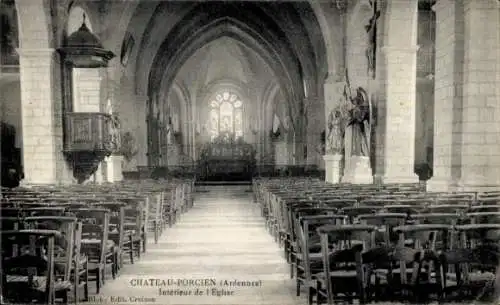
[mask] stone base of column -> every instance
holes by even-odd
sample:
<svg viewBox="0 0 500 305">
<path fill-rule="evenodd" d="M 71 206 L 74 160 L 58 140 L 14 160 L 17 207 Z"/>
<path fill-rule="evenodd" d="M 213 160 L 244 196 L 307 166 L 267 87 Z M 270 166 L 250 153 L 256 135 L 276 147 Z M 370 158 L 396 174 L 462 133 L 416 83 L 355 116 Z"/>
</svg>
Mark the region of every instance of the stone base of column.
<svg viewBox="0 0 500 305">
<path fill-rule="evenodd" d="M 346 167 L 344 170 L 344 175 L 342 178 L 342 183 L 361 184 L 373 184 L 372 170 L 370 165 L 370 161 L 369 157 L 359 156 L 352 156 L 348 162 L 346 162 Z"/>
<path fill-rule="evenodd" d="M 459 180 L 456 186 L 456 191 L 469 192 L 477 192 L 496 191 L 500 191 L 500 182 L 490 180 L 485 177 L 474 177 L 470 176 L 463 179 Z"/>
<path fill-rule="evenodd" d="M 111 155 L 105 159 L 106 167 L 106 182 L 111 183 L 118 182 L 123 180 L 123 168 L 122 164 L 123 160 L 123 156 L 115 155 Z"/>
<path fill-rule="evenodd" d="M 411 170 L 405 167 L 401 168 L 402 169 L 397 168 L 393 168 L 390 172 L 387 172 L 387 170 L 382 179 L 382 183 L 385 184 L 402 184 L 419 183 L 420 181 L 418 175 L 413 172 L 413 165 L 411 169 Z"/>
<path fill-rule="evenodd" d="M 457 188 L 457 183 L 449 179 L 437 177 L 432 177 L 431 179 L 426 182 L 426 191 L 429 192 L 448 192 L 455 191 Z"/>
<path fill-rule="evenodd" d="M 325 155 L 324 154 L 323 159 L 325 162 L 325 182 L 330 183 L 336 184 L 340 183 L 341 177 L 341 163 L 343 156 L 339 154 L 334 154 L 336 155 Z"/>
<path fill-rule="evenodd" d="M 92 175 L 88 181 L 86 181 L 87 183 L 92 182 L 96 184 L 101 184 L 106 182 L 106 165 L 104 161 L 99 164 L 98 168 L 94 174 Z"/>
</svg>

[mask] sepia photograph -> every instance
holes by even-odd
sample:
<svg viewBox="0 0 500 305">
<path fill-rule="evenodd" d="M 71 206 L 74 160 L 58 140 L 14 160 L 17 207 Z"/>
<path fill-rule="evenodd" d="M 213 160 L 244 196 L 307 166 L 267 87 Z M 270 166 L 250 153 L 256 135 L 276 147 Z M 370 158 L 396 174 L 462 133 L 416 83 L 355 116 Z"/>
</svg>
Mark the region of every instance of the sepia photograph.
<svg viewBox="0 0 500 305">
<path fill-rule="evenodd" d="M 346 304 L 400 305 L 500 305 L 500 0 L 0 0 L 0 108 L 1 130 L 0 247 L 0 304 L 167 305 L 323 305 Z"/>
</svg>

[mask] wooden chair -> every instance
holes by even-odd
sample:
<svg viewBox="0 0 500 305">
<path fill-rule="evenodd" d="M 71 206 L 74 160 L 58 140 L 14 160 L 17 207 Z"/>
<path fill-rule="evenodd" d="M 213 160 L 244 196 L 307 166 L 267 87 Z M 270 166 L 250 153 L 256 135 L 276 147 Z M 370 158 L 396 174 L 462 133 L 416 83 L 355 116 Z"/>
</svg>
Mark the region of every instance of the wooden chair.
<svg viewBox="0 0 500 305">
<path fill-rule="evenodd" d="M 155 194 L 148 197 L 149 202 L 148 207 L 149 205 L 149 216 L 147 220 L 147 227 L 148 231 L 152 231 L 155 244 L 157 244 L 160 237 L 163 231 L 163 222 L 162 205 L 164 193 L 160 191 L 160 193 Z"/>
<path fill-rule="evenodd" d="M 56 292 L 67 293 L 67 283 L 63 282 L 56 282 L 54 272 L 54 246 L 56 237 L 60 237 L 60 232 L 53 230 L 21 230 L 17 231 L 1 231 L 2 243 L 2 282 L 0 294 L 3 298 L 2 303 L 21 303 L 23 304 L 36 302 L 47 304 L 55 304 L 56 296 Z M 67 295 L 65 295 L 63 301 L 67 301 Z M 23 250 L 27 247 L 27 251 Z"/>
<path fill-rule="evenodd" d="M 321 249 L 323 261 L 323 272 L 316 275 L 317 282 L 318 304 L 321 304 L 322 297 L 326 299 L 328 304 L 335 304 L 335 300 L 342 299 L 350 301 L 357 298 L 362 305 L 366 300 L 366 290 L 367 286 L 366 275 L 364 271 L 362 257 L 364 252 L 368 251 L 373 243 L 375 227 L 366 225 L 354 224 L 356 225 L 329 225 L 323 226 L 317 229 L 321 240 Z"/>
<path fill-rule="evenodd" d="M 61 233 L 61 238 L 55 237 L 55 244 L 54 258 L 55 266 L 55 280 L 64 283 L 68 283 L 68 289 L 73 289 L 74 303 L 78 303 L 81 299 L 79 290 L 84 289 L 84 300 L 88 300 L 88 278 L 87 261 L 85 256 L 80 257 L 81 245 L 81 224 L 76 217 L 62 216 L 34 216 L 21 219 L 26 227 L 33 229 L 55 230 Z M 69 285 L 72 281 L 72 287 Z"/>
<path fill-rule="evenodd" d="M 96 284 L 96 293 L 100 293 L 100 289 L 105 283 L 105 275 L 106 267 L 110 266 L 112 274 L 114 271 L 115 245 L 113 241 L 108 240 L 109 226 L 109 209 L 89 208 L 87 209 L 77 209 L 72 211 L 82 223 L 82 230 L 81 251 L 87 258 L 88 264 L 89 280 L 94 280 Z"/>
<path fill-rule="evenodd" d="M 296 276 L 296 286 L 297 296 L 299 296 L 301 286 L 307 287 L 309 304 L 312 304 L 314 296 L 317 294 L 317 288 L 315 276 L 322 271 L 323 267 L 322 264 L 321 247 L 320 238 L 317 232 L 318 227 L 329 224 L 345 224 L 347 217 L 343 215 L 327 214 L 329 215 L 308 215 L 298 216 L 296 227 L 297 229 L 297 249 L 298 251 L 295 258 Z"/>
<path fill-rule="evenodd" d="M 500 261 L 500 253 L 499 240 L 500 224 L 470 224 L 457 226 L 456 229 L 460 234 L 460 246 L 443 252 L 440 257 L 443 270 L 444 296 L 448 299 L 472 300 L 483 299 L 494 296 L 495 288 L 498 283 L 498 268 Z"/>
<path fill-rule="evenodd" d="M 453 226 L 446 224 L 426 223 L 428 224 L 415 224 L 396 227 L 393 229 L 400 235 L 398 246 L 399 251 L 401 252 L 400 256 L 407 259 L 400 262 L 399 278 L 403 297 L 409 297 L 418 302 L 428 299 L 433 292 L 439 300 L 442 296 L 443 287 L 439 255 L 435 245 L 439 245 L 440 251 L 443 251 L 449 248 L 449 242 L 448 238 Z M 412 264 L 408 270 L 408 263 Z"/>
</svg>

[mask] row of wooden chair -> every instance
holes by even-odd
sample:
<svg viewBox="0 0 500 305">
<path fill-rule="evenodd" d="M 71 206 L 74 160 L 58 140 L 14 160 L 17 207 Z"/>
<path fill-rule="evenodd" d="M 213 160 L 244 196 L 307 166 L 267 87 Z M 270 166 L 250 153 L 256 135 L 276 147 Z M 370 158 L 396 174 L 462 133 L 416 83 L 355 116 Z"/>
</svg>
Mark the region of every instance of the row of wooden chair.
<svg viewBox="0 0 500 305">
<path fill-rule="evenodd" d="M 74 186 L 59 187 L 53 186 L 41 186 L 3 190 L 1 199 L 2 267 L 1 303 L 31 303 L 35 301 L 50 304 L 60 301 L 66 304 L 71 301 L 75 303 L 89 299 L 89 282 L 95 282 L 97 295 L 107 280 L 106 274 L 111 274 L 113 279 L 117 277 L 126 259 L 132 264 L 147 250 L 147 242 L 151 233 L 156 243 L 166 227 L 175 224 L 183 212 L 187 211 L 193 204 L 194 183 L 190 179 L 176 179 L 167 181 L 124 182 L 119 184 Z"/>
<path fill-rule="evenodd" d="M 305 287 L 309 302 L 332 304 L 340 299 L 357 299 L 361 302 L 376 301 L 411 300 L 421 302 L 434 298 L 440 300 L 488 297 L 493 290 L 500 251 L 500 192 L 478 193 L 427 193 L 418 185 L 331 185 L 312 178 L 294 178 L 290 179 L 255 179 L 253 183 L 254 197 L 260 206 L 269 231 L 284 249 L 284 254 L 290 265 L 291 277 L 296 279 L 298 296 Z"/>
</svg>

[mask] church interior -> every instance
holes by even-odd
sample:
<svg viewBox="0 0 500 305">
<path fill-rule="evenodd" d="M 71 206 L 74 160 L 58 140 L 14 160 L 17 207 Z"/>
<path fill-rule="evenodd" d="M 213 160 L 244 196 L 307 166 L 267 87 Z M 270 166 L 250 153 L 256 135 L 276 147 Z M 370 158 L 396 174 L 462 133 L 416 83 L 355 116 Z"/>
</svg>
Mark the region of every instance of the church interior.
<svg viewBox="0 0 500 305">
<path fill-rule="evenodd" d="M 468 303 L 500 301 L 500 0 L 277 0 L 273 1 L 115 0 L 1 0 L 0 83 L 1 131 L 1 304 L 54 303 L 189 304 L 389 304 Z"/>
</svg>

